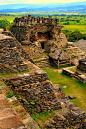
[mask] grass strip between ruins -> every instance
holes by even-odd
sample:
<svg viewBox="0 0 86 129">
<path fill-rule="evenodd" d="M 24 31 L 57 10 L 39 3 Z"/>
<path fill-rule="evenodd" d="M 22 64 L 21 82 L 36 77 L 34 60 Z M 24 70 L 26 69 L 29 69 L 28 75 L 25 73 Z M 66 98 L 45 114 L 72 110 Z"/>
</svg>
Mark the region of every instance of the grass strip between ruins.
<svg viewBox="0 0 86 129">
<path fill-rule="evenodd" d="M 44 123 L 48 120 L 50 119 L 48 118 L 53 118 L 55 115 L 55 113 L 53 109 L 49 112 L 47 111 L 44 113 L 36 113 L 30 116 L 38 123 L 38 124 L 40 128 L 43 128 Z"/>
<path fill-rule="evenodd" d="M 45 69 L 43 68 L 44 71 L 46 71 L 49 77 L 51 82 L 55 84 L 59 84 L 60 85 L 67 96 L 72 95 L 76 96 L 76 99 L 70 100 L 79 107 L 86 112 L 86 93 L 85 95 L 86 91 L 86 84 L 79 82 L 75 79 L 73 78 L 71 78 L 61 73 L 58 73 L 58 71 L 54 71 L 49 69 Z M 63 88 L 63 86 L 67 86 L 67 88 Z"/>
</svg>

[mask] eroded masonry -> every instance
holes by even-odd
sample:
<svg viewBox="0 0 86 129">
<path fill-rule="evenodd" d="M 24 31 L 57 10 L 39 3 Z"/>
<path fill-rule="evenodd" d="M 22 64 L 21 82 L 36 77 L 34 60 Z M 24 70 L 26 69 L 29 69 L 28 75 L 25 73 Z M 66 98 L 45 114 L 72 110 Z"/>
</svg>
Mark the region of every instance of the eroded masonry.
<svg viewBox="0 0 86 129">
<path fill-rule="evenodd" d="M 64 26 L 60 26 L 59 23 L 59 19 L 52 19 L 52 17 L 46 18 L 43 17 L 39 18 L 41 17 L 34 18 L 36 17 L 31 17 L 31 15 L 30 15 L 23 17 L 19 18 L 15 18 L 14 23 L 15 24 L 12 28 L 11 30 L 13 34 L 14 34 L 18 41 L 22 44 L 24 48 L 28 53 L 31 57 L 40 56 L 42 54 L 42 50 L 49 51 L 50 51 L 50 50 L 52 46 L 56 47 L 57 46 L 61 48 L 62 47 L 66 47 L 67 41 L 65 36 L 62 32 L 62 27 Z M 29 50 L 27 49 L 28 47 L 29 49 Z"/>
<path fill-rule="evenodd" d="M 85 129 L 86 127 L 86 117 L 85 112 L 71 102 L 58 84 L 52 84 L 52 82 L 50 82 L 49 78 L 46 72 L 42 70 L 34 64 L 33 60 L 30 59 L 30 57 L 19 42 L 18 41 L 9 31 L 10 35 L 11 36 L 5 36 L 9 34 L 5 32 L 6 33 L 4 34 L 0 34 L 0 49 L 1 47 L 0 54 L 0 73 L 2 73 L 0 76 L 0 97 L 1 95 L 0 100 L 1 101 L 0 106 L 0 128 L 3 129 L 9 129 L 7 128 L 16 129 L 34 129 L 45 128 L 50 129 L 48 128 L 59 129 L 72 129 L 70 128 L 79 129 Z M 45 122 L 42 127 L 41 125 L 40 127 L 41 122 L 39 120 L 39 125 L 32 119 L 30 115 L 37 113 L 39 114 L 41 113 L 50 112 L 53 110 L 54 115 L 50 115 L 52 116 L 47 120 Z M 22 38 L 26 38 L 26 35 L 21 35 L 27 33 L 28 34 L 27 38 L 32 34 L 27 32 L 27 27 L 20 26 L 20 20 L 18 18 L 16 22 L 17 27 L 13 27 L 13 31 L 16 36 L 20 37 L 20 42 Z M 41 29 L 42 31 L 36 31 L 38 36 L 39 32 L 42 34 L 39 39 L 39 41 L 41 41 L 45 42 L 44 39 L 43 35 L 44 35 L 46 31 L 42 32 L 45 27 L 45 30 L 47 29 L 47 36 L 49 37 L 51 31 L 53 30 L 53 25 L 50 26 L 50 32 L 49 31 L 49 27 L 44 25 L 43 27 L 43 24 Z M 33 26 L 27 26 L 29 27 L 28 31 L 32 31 L 30 27 L 34 30 L 33 32 L 34 34 L 35 30 Z M 14 96 L 10 96 L 9 93 L 13 91 L 15 96 L 14 98 Z M 4 104 L 5 100 L 7 104 L 8 103 L 6 107 L 4 106 L 2 107 L 2 103 L 4 105 Z M 28 41 L 33 41 L 34 44 L 34 37 L 33 40 L 29 38 Z M 3 111 L 7 111 L 7 115 L 5 112 L 6 115 L 4 115 Z M 57 28 L 58 26 L 55 22 L 55 27 Z M 36 26 L 41 26 L 40 24 L 36 25 L 35 26 L 36 29 Z M 24 30 L 23 33 L 22 34 L 22 29 Z M 60 35 L 56 34 L 56 37 Z M 55 41 L 57 42 L 57 38 Z M 9 111 L 8 113 L 8 109 L 9 107 Z M 20 31 L 21 33 L 17 32 Z M 5 98 L 8 97 L 9 99 Z M 26 33 L 24 33 L 25 30 Z M 54 34 L 55 36 L 55 31 Z M 6 83 L 4 84 L 1 83 Z M 9 124 L 6 123 L 11 123 Z"/>
</svg>

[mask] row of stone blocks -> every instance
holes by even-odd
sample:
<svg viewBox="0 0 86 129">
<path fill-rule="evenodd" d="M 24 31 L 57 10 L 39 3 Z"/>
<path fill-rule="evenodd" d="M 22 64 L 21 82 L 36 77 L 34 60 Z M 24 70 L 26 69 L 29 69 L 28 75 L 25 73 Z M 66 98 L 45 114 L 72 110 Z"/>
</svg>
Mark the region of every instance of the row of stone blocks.
<svg viewBox="0 0 86 129">
<path fill-rule="evenodd" d="M 62 72 L 64 74 L 72 78 L 74 77 L 75 78 L 79 81 L 83 83 L 86 83 L 86 76 L 78 73 L 76 72 L 74 72 L 66 68 L 64 68 Z"/>
<path fill-rule="evenodd" d="M 35 18 L 37 17 L 24 16 L 26 17 L 16 18 L 15 17 L 14 24 L 17 26 L 23 26 L 33 24 L 46 23 L 59 24 L 59 19 L 52 19 L 52 17 L 47 18 L 41 17 L 42 18 L 39 17 Z"/>
</svg>

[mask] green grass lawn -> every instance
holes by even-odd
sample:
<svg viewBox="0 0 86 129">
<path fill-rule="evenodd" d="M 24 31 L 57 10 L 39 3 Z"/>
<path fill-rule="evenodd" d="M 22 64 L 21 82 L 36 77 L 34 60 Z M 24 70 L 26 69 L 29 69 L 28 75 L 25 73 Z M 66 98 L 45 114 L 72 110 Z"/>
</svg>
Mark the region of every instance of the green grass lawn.
<svg viewBox="0 0 86 129">
<path fill-rule="evenodd" d="M 72 100 L 73 103 L 74 101 L 74 105 L 75 104 L 79 107 L 86 112 L 86 84 L 84 84 L 80 82 L 79 82 L 75 79 L 69 77 L 63 74 L 59 73 L 56 71 L 56 72 L 52 70 L 48 69 L 44 69 L 42 70 L 46 71 L 49 77 L 51 82 L 55 84 L 59 84 L 62 88 L 68 97 L 70 95 L 74 95 L 78 98 Z M 64 89 L 63 86 L 67 86 L 68 87 Z"/>
<path fill-rule="evenodd" d="M 86 34 L 86 25 L 62 25 L 64 26 L 63 30 L 75 31 L 79 31 L 84 34 L 85 32 Z"/>
</svg>

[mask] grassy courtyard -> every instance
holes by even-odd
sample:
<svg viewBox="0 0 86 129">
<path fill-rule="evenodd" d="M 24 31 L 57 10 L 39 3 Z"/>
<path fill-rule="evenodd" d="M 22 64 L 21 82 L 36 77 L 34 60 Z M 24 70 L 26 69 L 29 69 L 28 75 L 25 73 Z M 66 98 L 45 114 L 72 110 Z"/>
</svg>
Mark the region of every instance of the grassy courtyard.
<svg viewBox="0 0 86 129">
<path fill-rule="evenodd" d="M 75 79 L 69 77 L 63 74 L 59 73 L 57 72 L 59 71 L 54 71 L 50 69 L 44 69 L 42 70 L 46 71 L 49 77 L 51 82 L 55 84 L 59 84 L 62 88 L 68 97 L 70 95 L 75 95 L 76 97 L 76 99 L 74 99 L 71 101 L 75 103 L 73 104 L 75 104 L 79 107 L 86 112 L 86 93 L 85 95 L 86 91 L 86 84 L 84 84 L 80 82 L 79 82 Z M 67 88 L 63 88 L 63 86 L 67 86 Z"/>
</svg>

